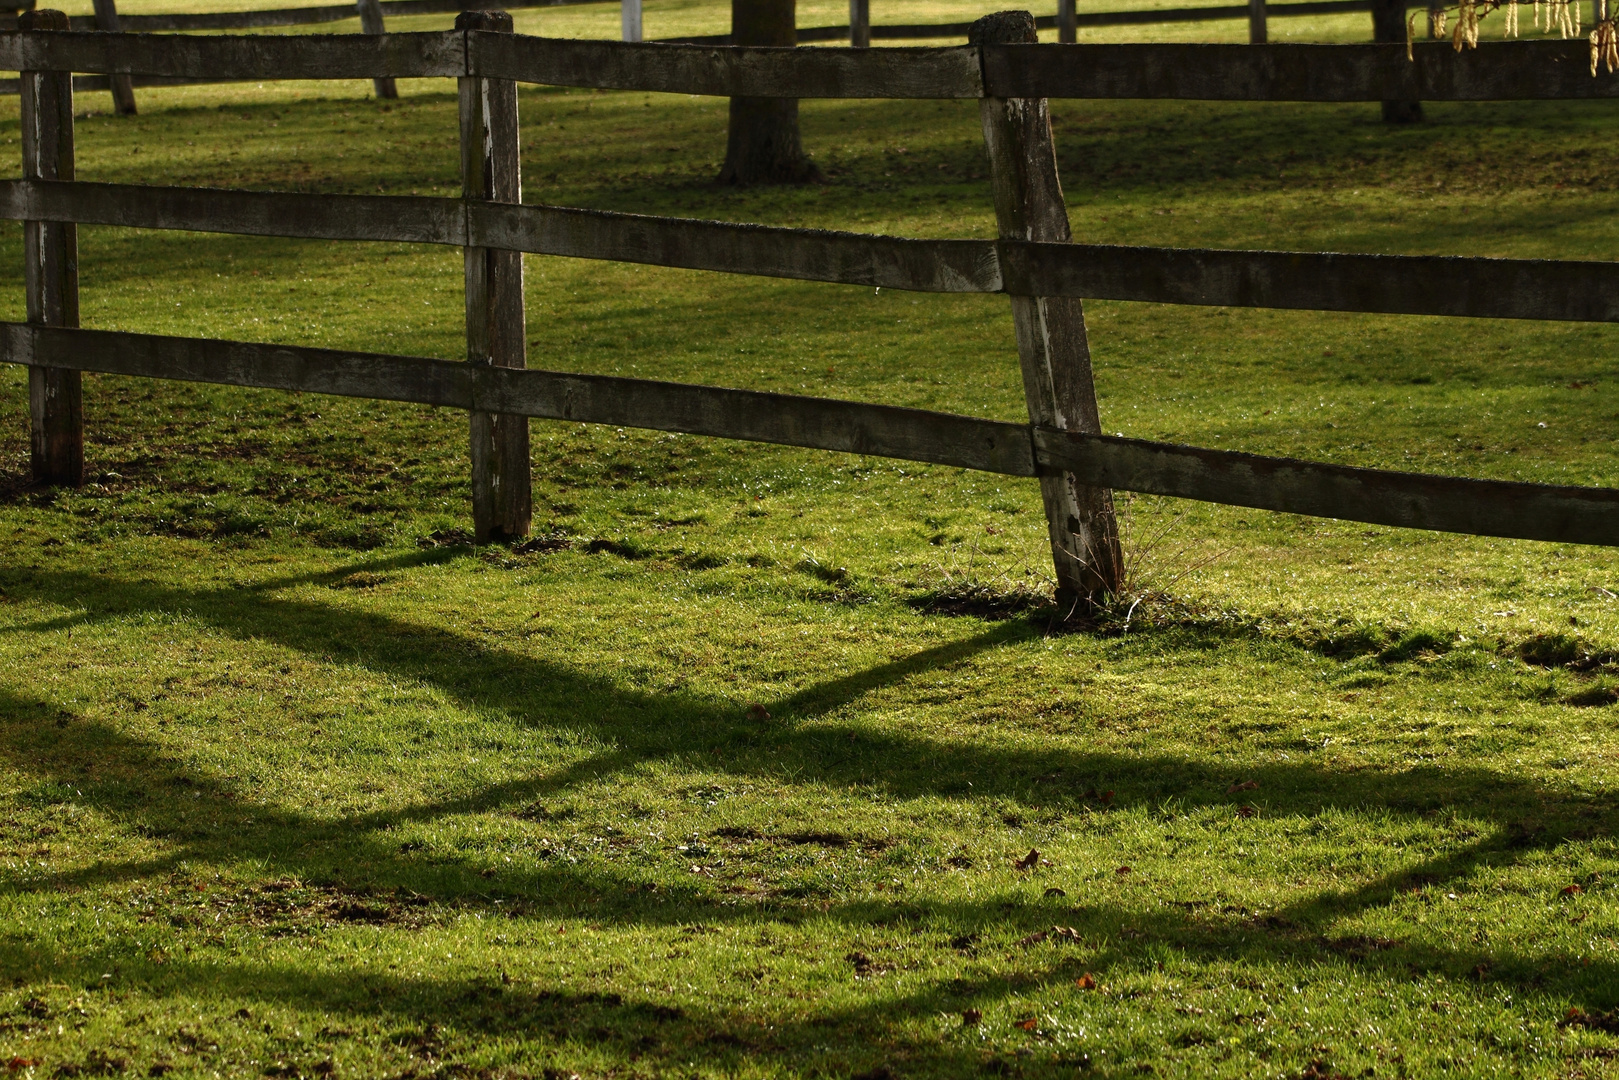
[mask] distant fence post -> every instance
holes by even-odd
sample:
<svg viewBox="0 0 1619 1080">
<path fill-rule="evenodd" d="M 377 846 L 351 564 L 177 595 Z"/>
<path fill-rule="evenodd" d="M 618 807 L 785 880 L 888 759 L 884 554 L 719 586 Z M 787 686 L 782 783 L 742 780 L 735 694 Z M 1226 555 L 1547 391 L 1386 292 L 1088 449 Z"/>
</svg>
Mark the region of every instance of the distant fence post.
<svg viewBox="0 0 1619 1080">
<path fill-rule="evenodd" d="M 1249 26 L 1250 44 L 1265 44 L 1268 38 L 1266 0 L 1249 0 Z"/>
<path fill-rule="evenodd" d="M 1397 43 L 1403 45 L 1407 41 L 1406 0 L 1371 0 L 1374 40 L 1379 43 Z M 1410 100 L 1385 100 L 1381 103 L 1383 120 L 1388 123 L 1410 123 L 1423 121 L 1423 109 L 1420 101 Z"/>
<path fill-rule="evenodd" d="M 385 23 L 379 0 L 357 0 L 357 7 L 363 33 L 370 35 L 382 35 L 386 33 Z M 373 80 L 376 96 L 380 99 L 388 100 L 397 99 L 398 95 L 396 80 L 392 77 L 380 77 Z M 99 4 L 103 0 L 95 0 Z M 110 4 L 113 0 L 105 0 Z"/>
<path fill-rule="evenodd" d="M 621 32 L 622 40 L 626 42 L 639 42 L 643 40 L 643 9 L 642 0 L 621 0 Z"/>
<path fill-rule="evenodd" d="M 528 418 L 474 411 L 471 415 L 471 462 L 475 538 L 480 544 L 527 535 L 531 518 L 530 448 Z M 521 203 L 517 87 L 513 80 L 464 77 L 459 79 L 461 169 L 464 199 L 509 203 Z M 522 257 L 520 252 L 468 246 L 465 251 L 467 361 L 471 363 L 518 368 L 526 367 L 526 338 Z M 467 11 L 457 16 L 456 29 L 511 33 L 513 28 L 512 15 L 503 11 Z"/>
<path fill-rule="evenodd" d="M 79 371 L 34 366 L 29 369 L 32 468 L 35 482 L 76 486 L 84 482 L 82 377 Z M 74 176 L 73 102 L 70 71 L 23 71 L 20 78 L 24 180 L 72 180 Z M 30 221 L 24 223 L 27 319 L 32 324 L 76 328 L 79 321 L 76 226 L 69 223 Z M 46 9 L 23 13 L 17 21 L 20 31 L 68 31 L 69 17 L 60 11 Z"/>
<path fill-rule="evenodd" d="M 981 102 L 982 124 L 988 152 L 999 235 L 1004 240 L 1068 242 L 1072 236 L 1059 179 L 1047 100 L 984 97 Z M 1034 425 L 1099 435 L 1100 431 L 1082 303 L 1078 298 L 1013 296 L 1011 301 L 1028 411 Z M 1042 475 L 1041 488 L 1053 553 L 1059 602 L 1067 607 L 1118 594 L 1123 568 L 1111 490 L 1080 484 L 1072 473 Z M 1037 41 L 1033 15 L 1014 11 L 991 14 L 972 24 L 968 39 L 975 44 L 1023 44 Z"/>
<path fill-rule="evenodd" d="M 128 74 L 114 73 L 109 76 L 111 92 L 116 112 L 122 115 L 135 115 L 137 110 L 131 78 Z M 97 30 L 107 32 L 120 32 L 120 25 L 115 0 L 92 0 Z"/>
<path fill-rule="evenodd" d="M 853 48 L 869 48 L 871 39 L 870 26 L 870 0 L 850 0 L 850 43 Z"/>
<path fill-rule="evenodd" d="M 1059 36 L 1059 43 L 1077 43 L 1077 7 L 1076 0 L 1058 0 L 1057 20 Z"/>
</svg>

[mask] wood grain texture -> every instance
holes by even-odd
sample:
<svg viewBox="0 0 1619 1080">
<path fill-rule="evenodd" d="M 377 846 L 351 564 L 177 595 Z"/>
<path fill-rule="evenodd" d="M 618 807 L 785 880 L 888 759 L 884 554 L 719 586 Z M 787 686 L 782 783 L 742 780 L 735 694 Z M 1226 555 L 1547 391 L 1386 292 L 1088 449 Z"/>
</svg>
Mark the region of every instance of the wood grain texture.
<svg viewBox="0 0 1619 1080">
<path fill-rule="evenodd" d="M 47 328 L 0 322 L 0 360 L 63 369 L 392 400 L 530 417 L 643 428 L 912 460 L 1021 476 L 1034 476 L 1036 470 L 1028 426 L 923 410 L 752 391 L 488 366 L 427 358 L 117 332 Z"/>
<path fill-rule="evenodd" d="M 1043 468 L 1066 470 L 1093 483 L 1119 489 L 1269 510 L 1385 525 L 1477 535 L 1619 547 L 1619 490 L 1470 479 L 1375 470 L 1044 429 L 1033 432 L 1037 456 Z"/>
<path fill-rule="evenodd" d="M 981 123 L 989 164 L 1000 239 L 1060 247 L 1071 240 L 1070 225 L 1060 182 L 1047 100 L 987 97 L 981 100 Z M 1033 425 L 1091 433 L 1100 431 L 1082 300 L 1027 294 L 1010 298 L 1028 414 Z M 1124 567 L 1111 491 L 1056 469 L 1041 475 L 1041 494 L 1048 526 L 1059 606 L 1067 608 L 1120 594 Z M 1034 41 L 1037 30 L 1028 12 L 1003 12 L 976 21 L 970 38 L 976 43 Z"/>
<path fill-rule="evenodd" d="M 61 32 L 0 34 L 0 69 L 116 73 L 177 78 L 235 80 L 374 78 L 384 76 L 415 77 L 461 76 L 466 68 L 464 35 L 449 31 L 383 35 L 203 36 Z"/>
<path fill-rule="evenodd" d="M 35 482 L 76 486 L 84 482 L 84 441 L 81 375 L 77 372 L 35 367 L 29 369 L 29 395 L 32 474 Z M 19 76 L 23 177 L 71 183 L 75 174 L 74 118 L 71 79 L 67 72 L 23 70 Z M 24 220 L 23 227 L 25 254 L 25 301 L 29 324 L 76 328 L 79 320 L 76 225 L 46 220 Z M 22 24 L 44 36 L 66 31 L 67 16 L 59 11 L 41 10 L 23 14 Z"/>
<path fill-rule="evenodd" d="M 978 55 L 971 47 L 880 50 L 845 48 L 804 49 L 749 47 L 720 48 L 650 43 L 563 40 L 498 34 L 472 33 L 467 44 L 470 69 L 489 76 L 550 85 L 627 89 L 735 97 L 852 98 L 972 98 L 980 96 L 981 82 Z"/>
<path fill-rule="evenodd" d="M 1414 61 L 1407 61 L 1404 44 L 1336 45 L 1202 45 L 1198 44 L 1038 45 L 986 45 L 983 58 L 987 93 L 1008 97 L 1289 101 L 1476 100 L 1590 99 L 1619 97 L 1619 77 L 1603 72 L 1594 78 L 1589 74 L 1588 45 L 1582 41 L 1539 40 L 1489 43 L 1458 53 L 1446 43 L 1418 43 Z"/>
<path fill-rule="evenodd" d="M 1333 253 L 1264 252 L 1002 242 L 1000 260 L 1006 289 L 1014 294 L 1068 296 L 1167 303 L 1475 317 L 1604 322 L 1619 320 L 1619 263 L 1426 256 L 1387 256 Z"/>
<path fill-rule="evenodd" d="M 209 30 L 238 30 L 303 25 L 316 25 L 353 19 L 358 13 L 351 3 L 226 12 L 122 15 L 120 28 L 125 32 L 153 32 Z M 380 5 L 384 17 L 459 12 L 466 9 L 467 0 L 382 0 Z M 612 2 L 618 0 L 504 0 L 498 3 L 492 1 L 479 6 L 498 9 L 538 8 Z M 94 16 L 72 16 L 70 29 L 86 31 L 100 29 Z M 15 16 L 0 15 L 0 31 L 15 29 Z"/>
</svg>

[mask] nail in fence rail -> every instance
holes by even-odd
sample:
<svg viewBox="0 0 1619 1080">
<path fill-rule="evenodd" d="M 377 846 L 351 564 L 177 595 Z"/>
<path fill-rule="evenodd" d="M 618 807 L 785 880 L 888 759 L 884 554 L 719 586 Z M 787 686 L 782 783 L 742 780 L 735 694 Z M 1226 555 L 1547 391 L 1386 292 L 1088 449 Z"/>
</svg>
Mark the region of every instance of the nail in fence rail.
<svg viewBox="0 0 1619 1080">
<path fill-rule="evenodd" d="M 36 481 L 68 485 L 82 484 L 84 476 L 82 377 L 77 371 L 29 367 L 32 472 Z M 21 72 L 21 106 L 23 173 L 25 178 L 67 182 L 74 179 L 73 99 L 70 74 L 64 71 L 25 70 Z M 26 314 L 30 324 L 75 328 L 79 321 L 76 224 L 48 221 L 24 221 Z M 42 10 L 25 13 L 20 20 L 28 30 L 65 31 L 69 23 L 62 12 Z"/>
<path fill-rule="evenodd" d="M 29 324 L 0 324 L 0 358 L 30 365 L 30 385 L 74 386 L 82 369 L 427 402 L 465 408 L 474 415 L 474 491 L 481 536 L 516 536 L 527 528 L 527 451 L 505 441 L 506 419 L 536 415 L 884 455 L 1065 481 L 1071 504 L 1109 487 L 1370 522 L 1500 536 L 1619 545 L 1619 491 L 1401 474 L 1106 437 L 1098 434 L 1088 373 L 1079 297 L 1482 316 L 1619 321 L 1619 268 L 1616 264 L 1134 248 L 1069 243 L 1043 103 L 995 99 L 1088 96 L 1288 98 L 1303 89 L 1323 100 L 1386 100 L 1390 85 L 1432 87 L 1448 98 L 1618 96 L 1614 78 L 1590 79 L 1574 46 L 1493 47 L 1484 61 L 1421 47 L 1405 83 L 1388 83 L 1388 47 L 1123 47 L 988 45 L 878 57 L 868 50 L 701 49 L 519 39 L 508 33 L 464 32 L 305 39 L 164 39 L 58 32 L 0 35 L 0 55 L 25 73 L 25 180 L 0 183 L 0 216 L 24 220 L 29 246 Z M 923 241 L 520 205 L 514 80 L 727 94 L 983 97 L 1002 239 L 995 241 Z M 1017 424 L 847 402 L 524 370 L 520 251 L 935 291 L 1001 291 L 1013 296 L 1032 422 Z M 371 77 L 429 73 L 463 78 L 464 199 L 272 194 L 73 183 L 71 69 L 169 77 Z M 459 244 L 467 249 L 469 363 L 77 330 L 73 227 L 79 221 L 248 233 Z M 71 483 L 83 477 L 77 397 L 32 393 L 36 467 L 42 478 Z M 1093 511 L 1089 540 L 1080 513 L 1053 506 L 1054 562 L 1075 590 L 1106 588 L 1094 562 L 1077 568 L 1062 559 L 1094 558 L 1103 516 Z"/>
<path fill-rule="evenodd" d="M 986 97 L 981 102 L 981 122 L 988 155 L 999 233 L 1002 239 L 1065 244 L 1072 236 L 1058 174 L 1047 100 Z M 1014 327 L 1030 421 L 1037 426 L 1095 434 L 1100 430 L 1082 302 L 1078 297 L 1012 296 Z M 1123 567 L 1111 490 L 1079 483 L 1070 471 L 1043 473 L 1040 483 L 1056 574 L 1058 602 L 1066 609 L 1094 595 L 1117 595 L 1123 582 Z M 1034 20 L 1027 12 L 1002 12 L 975 23 L 974 44 L 1036 42 Z"/>
<path fill-rule="evenodd" d="M 527 417 L 474 410 L 470 420 L 472 491 L 475 539 L 480 543 L 527 536 L 531 519 L 530 441 Z M 510 80 L 470 76 L 459 79 L 460 152 L 463 195 L 469 206 L 479 201 L 519 204 L 521 199 L 517 86 Z M 470 364 L 522 369 L 527 363 L 522 253 L 513 250 L 469 245 L 464 248 L 467 359 Z M 506 12 L 464 12 L 456 18 L 457 29 L 511 34 L 514 21 Z"/>
</svg>

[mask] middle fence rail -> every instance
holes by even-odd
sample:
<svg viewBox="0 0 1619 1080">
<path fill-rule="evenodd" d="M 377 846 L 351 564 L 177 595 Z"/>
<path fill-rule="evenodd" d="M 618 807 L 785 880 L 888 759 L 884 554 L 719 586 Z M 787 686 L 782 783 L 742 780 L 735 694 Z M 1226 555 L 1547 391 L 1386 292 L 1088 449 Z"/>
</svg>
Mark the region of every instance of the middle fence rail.
<svg viewBox="0 0 1619 1080">
<path fill-rule="evenodd" d="M 1071 243 L 1044 100 L 1053 97 L 1329 101 L 1384 101 L 1392 89 L 1431 100 L 1619 98 L 1619 77 L 1590 74 L 1583 42 L 1493 44 L 1460 55 L 1445 45 L 1400 46 L 1038 45 L 990 41 L 947 49 L 750 49 L 536 39 L 500 32 L 494 16 L 471 12 L 460 21 L 495 28 L 378 36 L 214 38 L 38 31 L 0 34 L 0 65 L 24 71 L 24 179 L 0 182 L 0 218 L 24 221 L 29 248 L 29 322 L 0 324 L 0 360 L 29 365 L 35 474 L 41 481 L 77 483 L 83 474 L 78 372 L 89 371 L 410 401 L 465 409 L 473 415 L 473 502 L 480 540 L 527 532 L 527 441 L 510 420 L 536 417 L 631 426 L 916 460 L 1041 479 L 1060 592 L 1083 599 L 1117 584 L 1110 488 L 1381 524 L 1569 543 L 1619 545 L 1619 490 L 1401 473 L 1105 436 L 1098 421 L 1080 299 L 1542 320 L 1619 322 L 1619 263 L 1139 247 Z M 516 182 L 516 82 L 732 96 L 980 98 L 1001 235 L 997 240 L 914 239 L 526 205 Z M 1015 423 L 873 404 L 634 379 L 528 370 L 523 366 L 521 252 L 929 292 L 1005 293 L 1012 300 L 1031 422 Z M 75 182 L 72 175 L 72 72 L 233 79 L 455 77 L 461 81 L 464 198 L 295 194 Z M 460 246 L 468 250 L 468 357 L 474 362 L 77 329 L 77 224 Z M 1026 16 L 1002 37 L 1034 33 Z"/>
</svg>

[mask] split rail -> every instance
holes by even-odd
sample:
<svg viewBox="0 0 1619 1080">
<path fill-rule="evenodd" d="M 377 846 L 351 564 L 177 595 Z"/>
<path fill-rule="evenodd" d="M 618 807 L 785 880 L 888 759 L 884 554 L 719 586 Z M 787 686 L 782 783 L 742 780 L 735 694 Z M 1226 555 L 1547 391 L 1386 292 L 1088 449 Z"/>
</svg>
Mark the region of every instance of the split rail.
<svg viewBox="0 0 1619 1080">
<path fill-rule="evenodd" d="M 867 50 L 720 48 L 518 37 L 501 13 L 463 13 L 455 31 L 365 36 L 173 37 L 67 31 L 61 13 L 33 12 L 30 31 L 0 34 L 0 66 L 22 71 L 23 179 L 0 182 L 0 217 L 25 223 L 27 322 L 0 324 L 0 361 L 28 365 L 33 469 L 41 483 L 83 482 L 82 371 L 416 402 L 469 411 L 475 532 L 480 540 L 520 537 L 530 528 L 528 417 L 606 424 L 883 456 L 1041 479 L 1060 591 L 1082 598 L 1117 584 L 1112 488 L 1384 525 L 1569 543 L 1619 545 L 1619 490 L 1420 475 L 1104 436 L 1094 395 L 1081 299 L 1535 320 L 1619 321 L 1619 263 L 1132 247 L 1072 243 L 1057 171 L 1046 98 L 1128 98 L 1273 101 L 1382 101 L 1390 94 L 1438 100 L 1619 98 L 1619 77 L 1589 74 L 1585 43 L 1548 41 L 1488 45 L 1460 54 L 1442 44 L 1418 46 L 1409 62 L 1403 45 L 1036 45 L 1026 12 L 986 17 L 968 47 Z M 571 209 L 520 202 L 517 83 L 726 96 L 979 99 L 1000 234 L 997 240 L 913 239 Z M 526 368 L 521 252 L 925 292 L 1004 293 L 1011 299 L 1030 422 L 1018 423 L 856 402 Z M 76 182 L 74 178 L 72 71 L 173 79 L 459 78 L 462 198 L 276 193 Z M 76 227 L 81 224 L 309 238 L 449 244 L 465 250 L 467 361 L 78 328 Z"/>
</svg>

